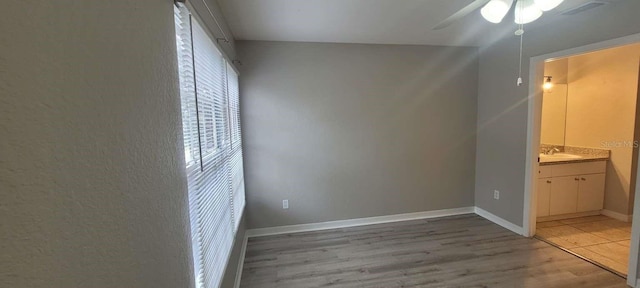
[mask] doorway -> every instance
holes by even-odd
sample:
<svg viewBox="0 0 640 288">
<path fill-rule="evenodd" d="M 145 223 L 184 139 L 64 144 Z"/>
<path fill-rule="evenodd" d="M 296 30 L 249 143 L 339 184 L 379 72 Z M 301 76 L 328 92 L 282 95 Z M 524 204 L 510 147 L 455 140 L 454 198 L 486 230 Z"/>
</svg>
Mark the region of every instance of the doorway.
<svg viewBox="0 0 640 288">
<path fill-rule="evenodd" d="M 601 140 L 594 137 L 599 133 L 576 133 L 586 127 L 600 128 L 608 134 L 607 127 L 598 127 L 587 119 L 597 120 L 598 108 L 608 113 L 617 111 L 615 107 L 603 107 L 608 101 L 588 103 L 586 95 L 598 89 L 586 86 L 602 84 L 592 75 L 582 75 L 585 69 L 569 77 L 584 82 L 578 86 L 577 80 L 571 83 L 560 75 L 546 75 L 551 73 L 545 70 L 545 63 L 560 63 L 572 57 L 579 57 L 567 68 L 594 65 L 592 56 L 602 51 L 640 43 L 640 34 L 534 57 L 530 61 L 528 133 L 525 184 L 524 235 L 538 237 L 575 255 L 593 262 L 623 276 L 628 273 L 628 284 L 636 285 L 640 223 L 629 216 L 632 210 L 638 221 L 640 203 L 633 196 L 638 188 L 636 184 L 638 158 L 637 147 L 638 131 L 637 118 L 638 88 L 632 86 L 634 106 L 625 108 L 631 113 L 632 123 L 625 128 L 628 135 L 630 129 L 631 136 L 619 138 L 609 135 Z M 618 177 L 626 182 L 626 198 L 620 196 L 621 192 L 609 193 L 605 200 L 604 191 L 614 191 Z M 555 82 L 557 89 L 551 99 L 543 87 L 543 82 Z M 549 111 L 544 111 L 544 104 L 548 103 L 574 105 L 563 109 L 555 107 Z M 636 86 L 638 82 L 640 56 L 635 60 Z M 612 154 L 603 155 L 607 151 L 614 150 L 616 164 L 611 164 Z M 628 178 L 622 179 L 619 171 L 622 166 L 628 167 L 624 174 Z M 626 155 L 627 165 L 620 165 L 622 154 Z M 625 153 L 618 151 L 620 146 L 629 146 Z M 552 130 L 544 134 L 540 133 L 543 129 Z M 627 202 L 614 203 L 621 199 Z M 568 95 L 561 96 L 567 90 Z"/>
</svg>

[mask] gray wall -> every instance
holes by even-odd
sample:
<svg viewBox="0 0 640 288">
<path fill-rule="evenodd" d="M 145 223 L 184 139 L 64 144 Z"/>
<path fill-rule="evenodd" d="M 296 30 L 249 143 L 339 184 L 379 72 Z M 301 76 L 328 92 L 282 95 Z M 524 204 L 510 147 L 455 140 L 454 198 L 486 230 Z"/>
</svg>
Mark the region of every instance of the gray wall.
<svg viewBox="0 0 640 288">
<path fill-rule="evenodd" d="M 0 200 L 0 287 L 194 287 L 188 220 L 186 180 L 182 146 L 172 0 L 113 1 L 27 1 L 9 0 L 0 13 Z"/>
<path fill-rule="evenodd" d="M 518 87 L 514 84 L 518 71 L 518 54 L 519 42 L 518 38 L 509 36 L 501 41 L 480 49 L 480 62 L 478 104 L 478 124 L 475 196 L 476 205 L 517 225 L 523 225 L 523 211 L 526 145 L 528 84 Z M 540 29 L 526 32 L 523 68 L 524 74 L 523 79 L 528 80 L 529 58 L 540 55 L 633 34 L 640 33 L 640 23 L 637 19 L 637 11 L 640 11 L 640 1 L 621 1 L 603 8 L 590 10 L 573 16 L 564 16 L 554 23 L 549 23 Z M 493 189 L 501 190 L 500 200 L 493 200 Z"/>
<path fill-rule="evenodd" d="M 477 49 L 424 46 L 334 44 L 238 41 L 236 49 L 242 60 L 241 75 L 242 112 L 248 211 L 248 228 L 256 228 L 462 207 L 473 206 L 477 80 L 478 74 Z M 290 199 L 290 209 L 282 210 L 282 199 Z"/>
</svg>

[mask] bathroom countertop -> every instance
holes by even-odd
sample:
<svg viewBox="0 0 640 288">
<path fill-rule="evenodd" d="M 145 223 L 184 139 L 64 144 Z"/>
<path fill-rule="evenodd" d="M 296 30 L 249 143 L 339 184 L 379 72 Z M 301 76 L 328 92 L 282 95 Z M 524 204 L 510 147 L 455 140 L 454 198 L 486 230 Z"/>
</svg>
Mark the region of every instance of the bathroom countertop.
<svg viewBox="0 0 640 288">
<path fill-rule="evenodd" d="M 609 156 L 603 156 L 583 155 L 579 155 L 583 157 L 584 158 L 570 159 L 548 159 L 544 161 L 540 161 L 540 158 L 539 161 L 539 165 L 542 166 L 548 165 L 563 164 L 574 163 L 587 162 L 609 160 Z"/>
<path fill-rule="evenodd" d="M 577 163 L 584 162 L 601 161 L 605 161 L 610 159 L 610 150 L 593 148 L 578 147 L 568 146 L 558 146 L 560 153 L 564 153 L 576 155 L 581 156 L 581 158 L 571 159 L 546 159 L 542 161 L 538 158 L 539 165 L 543 166 L 548 165 L 560 164 Z M 545 148 L 549 148 L 548 144 Z"/>
</svg>

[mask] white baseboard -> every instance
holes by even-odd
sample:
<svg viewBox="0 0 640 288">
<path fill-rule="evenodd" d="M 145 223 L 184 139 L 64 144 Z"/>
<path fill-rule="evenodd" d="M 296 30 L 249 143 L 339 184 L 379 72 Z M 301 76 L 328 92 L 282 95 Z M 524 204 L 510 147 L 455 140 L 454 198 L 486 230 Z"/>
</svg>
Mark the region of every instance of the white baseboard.
<svg viewBox="0 0 640 288">
<path fill-rule="evenodd" d="M 510 222 L 491 213 L 478 207 L 475 207 L 475 213 L 480 216 L 488 220 L 509 230 L 519 235 L 524 235 L 524 231 L 523 227 L 518 226 Z"/>
<path fill-rule="evenodd" d="M 243 268 L 246 252 L 247 247 L 248 237 L 245 232 L 245 234 L 240 252 L 239 259 L 236 274 L 234 285 L 235 288 L 239 288 L 240 286 L 241 279 Z"/>
<path fill-rule="evenodd" d="M 624 222 L 631 222 L 632 218 L 633 215 L 627 215 L 616 212 L 609 210 L 603 209 L 602 211 L 601 209 L 601 214 Z"/>
<path fill-rule="evenodd" d="M 449 216 L 474 213 L 474 207 L 463 207 L 457 208 L 420 212 L 400 214 L 381 216 L 361 218 L 325 222 L 284 226 L 264 228 L 252 229 L 247 230 L 246 235 L 249 237 L 255 237 L 282 234 L 333 229 L 350 227 L 377 224 L 405 221 Z"/>
</svg>

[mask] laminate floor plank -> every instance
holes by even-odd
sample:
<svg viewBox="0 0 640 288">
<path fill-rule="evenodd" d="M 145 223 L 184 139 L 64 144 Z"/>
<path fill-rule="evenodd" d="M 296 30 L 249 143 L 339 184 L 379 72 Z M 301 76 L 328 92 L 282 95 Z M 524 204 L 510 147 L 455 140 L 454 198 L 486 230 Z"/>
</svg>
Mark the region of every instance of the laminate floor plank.
<svg viewBox="0 0 640 288">
<path fill-rule="evenodd" d="M 368 288 L 419 287 L 627 287 L 624 279 L 581 259 L 539 240 L 522 237 L 474 214 L 327 230 L 249 238 L 240 288 L 249 288 L 364 287 Z"/>
</svg>

